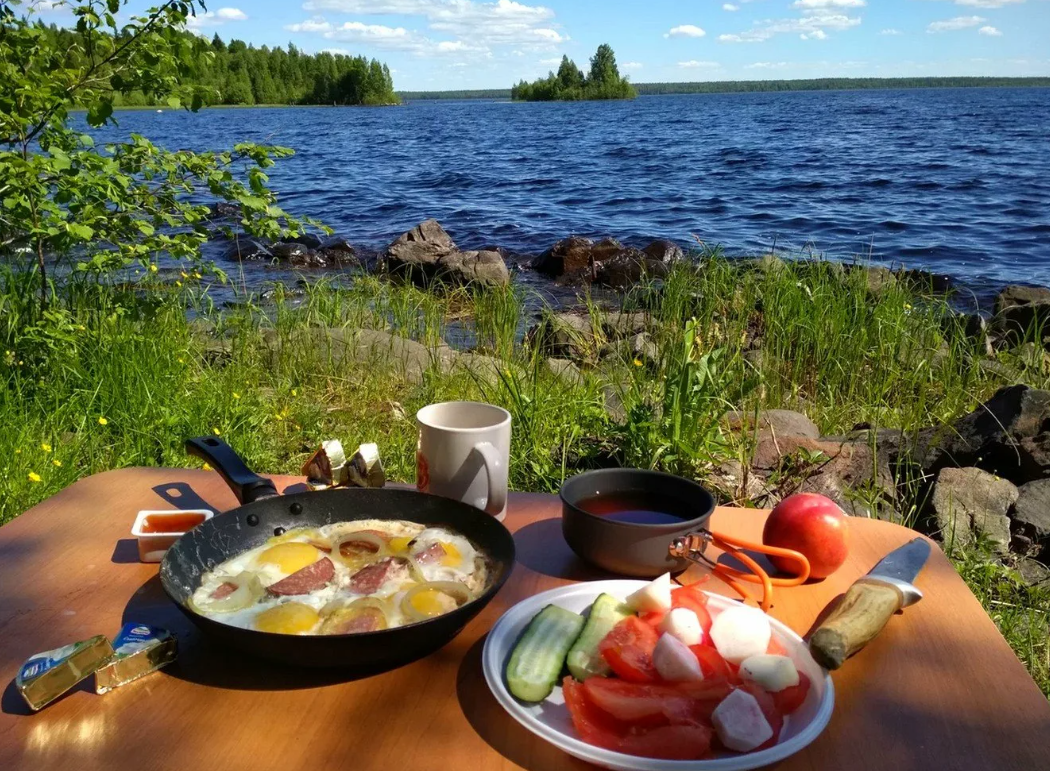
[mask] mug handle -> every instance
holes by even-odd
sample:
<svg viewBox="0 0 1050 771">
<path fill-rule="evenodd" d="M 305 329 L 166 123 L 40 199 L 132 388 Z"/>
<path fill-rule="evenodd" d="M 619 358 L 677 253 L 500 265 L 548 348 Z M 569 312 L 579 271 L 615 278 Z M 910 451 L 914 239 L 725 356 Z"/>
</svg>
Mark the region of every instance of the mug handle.
<svg viewBox="0 0 1050 771">
<path fill-rule="evenodd" d="M 473 449 L 481 455 L 488 479 L 488 493 L 485 507 L 485 511 L 492 515 L 499 515 L 505 508 L 507 501 L 507 491 L 506 486 L 496 487 L 495 482 L 498 472 L 502 470 L 503 464 L 499 451 L 489 442 L 481 442 L 474 445 Z"/>
</svg>

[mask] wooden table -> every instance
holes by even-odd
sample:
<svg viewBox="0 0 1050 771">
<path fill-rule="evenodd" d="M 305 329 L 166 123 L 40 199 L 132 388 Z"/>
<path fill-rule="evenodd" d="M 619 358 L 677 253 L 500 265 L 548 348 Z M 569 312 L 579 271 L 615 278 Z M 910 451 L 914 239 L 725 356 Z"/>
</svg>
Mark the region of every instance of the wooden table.
<svg viewBox="0 0 1050 771">
<path fill-rule="evenodd" d="M 486 631 L 509 606 L 537 592 L 573 581 L 605 577 L 579 562 L 561 539 L 558 500 L 550 495 L 512 495 L 506 523 L 515 534 L 520 563 L 499 596 L 445 649 L 397 671 L 354 682 L 339 682 L 338 673 L 290 670 L 256 662 L 210 647 L 162 593 L 155 565 L 140 564 L 129 531 L 136 511 L 149 508 L 230 508 L 237 502 L 216 474 L 191 470 L 127 469 L 84 479 L 0 529 L 0 675 L 7 683 L 0 716 L 0 769 L 127 769 L 250 769 L 254 771 L 306 769 L 445 769 L 456 770 L 588 768 L 535 737 L 506 715 L 486 689 L 479 658 Z M 834 675 L 837 702 L 831 723 L 815 743 L 779 767 L 783 769 L 1050 769 L 1050 705 L 937 547 L 917 582 L 927 599 L 891 621 L 881 636 Z M 140 621 L 174 630 L 180 639 L 181 658 L 165 670 L 103 696 L 95 696 L 90 678 L 67 697 L 32 715 L 12 684 L 17 667 L 31 654 L 99 634 L 114 635 L 123 621 Z M 804 635 L 827 604 L 887 552 L 915 535 L 909 530 L 876 520 L 853 520 L 851 557 L 837 574 L 823 582 L 779 592 L 773 614 Z M 721 508 L 714 517 L 715 529 L 758 540 L 764 513 Z M 284 476 L 276 479 L 280 489 L 302 480 Z M 709 589 L 732 593 L 713 579 Z"/>
</svg>

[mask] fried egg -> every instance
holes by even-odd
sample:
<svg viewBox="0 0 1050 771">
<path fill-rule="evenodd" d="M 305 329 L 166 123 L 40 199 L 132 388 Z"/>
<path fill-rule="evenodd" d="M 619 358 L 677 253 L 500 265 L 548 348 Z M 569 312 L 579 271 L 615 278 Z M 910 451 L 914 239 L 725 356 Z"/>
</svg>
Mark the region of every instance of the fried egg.
<svg viewBox="0 0 1050 771">
<path fill-rule="evenodd" d="M 475 572 L 476 551 L 467 539 L 442 528 L 428 528 L 415 537 L 410 545 L 411 553 L 421 574 L 426 581 L 463 581 Z"/>
</svg>

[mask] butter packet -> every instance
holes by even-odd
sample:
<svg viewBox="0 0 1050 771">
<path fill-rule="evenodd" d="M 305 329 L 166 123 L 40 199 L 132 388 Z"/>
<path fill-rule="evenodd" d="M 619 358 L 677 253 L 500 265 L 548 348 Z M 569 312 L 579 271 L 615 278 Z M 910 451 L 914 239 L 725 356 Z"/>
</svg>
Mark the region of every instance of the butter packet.
<svg viewBox="0 0 1050 771">
<path fill-rule="evenodd" d="M 37 711 L 67 692 L 110 660 L 115 651 L 107 638 L 100 635 L 86 640 L 34 655 L 25 662 L 16 675 L 15 681 L 16 687 L 31 708 Z"/>
<path fill-rule="evenodd" d="M 174 661 L 177 656 L 177 641 L 170 631 L 141 624 L 128 623 L 124 625 L 113 641 L 114 654 L 110 661 L 96 671 L 96 693 L 103 694 L 113 689 L 130 683 Z"/>
<path fill-rule="evenodd" d="M 386 479 L 384 469 L 379 454 L 378 445 L 374 443 L 366 443 L 359 446 L 355 454 L 345 466 L 345 483 L 361 487 L 380 488 L 385 486 Z"/>
</svg>

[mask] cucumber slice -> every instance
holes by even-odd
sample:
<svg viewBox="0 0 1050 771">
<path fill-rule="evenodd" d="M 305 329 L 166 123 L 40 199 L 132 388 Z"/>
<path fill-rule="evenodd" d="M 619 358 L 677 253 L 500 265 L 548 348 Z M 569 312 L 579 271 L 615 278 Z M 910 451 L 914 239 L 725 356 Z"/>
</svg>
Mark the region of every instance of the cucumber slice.
<svg viewBox="0 0 1050 771">
<path fill-rule="evenodd" d="M 633 614 L 632 610 L 620 600 L 608 594 L 602 594 L 594 601 L 584 629 L 568 653 L 567 660 L 568 669 L 574 678 L 582 682 L 590 677 L 608 675 L 610 669 L 598 651 L 599 644 L 618 622 Z"/>
<path fill-rule="evenodd" d="M 548 605 L 533 618 L 512 652 L 506 671 L 506 678 L 510 692 L 522 701 L 539 702 L 549 696 L 563 669 L 567 652 L 579 635 L 584 625 L 584 618 L 578 614 L 553 605 Z"/>
</svg>

